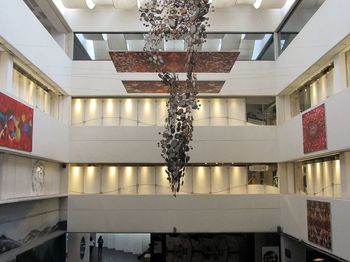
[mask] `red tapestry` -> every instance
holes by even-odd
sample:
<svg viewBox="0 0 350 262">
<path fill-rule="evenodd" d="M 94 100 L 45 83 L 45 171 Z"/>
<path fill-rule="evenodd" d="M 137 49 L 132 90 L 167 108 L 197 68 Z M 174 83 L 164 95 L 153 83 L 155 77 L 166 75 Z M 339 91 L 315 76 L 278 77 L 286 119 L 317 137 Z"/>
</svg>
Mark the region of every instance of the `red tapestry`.
<svg viewBox="0 0 350 262">
<path fill-rule="evenodd" d="M 326 125 L 325 112 L 325 108 L 324 104 L 302 115 L 303 137 L 303 141 L 304 153 L 309 153 L 318 151 L 323 150 L 327 148 Z"/>
<path fill-rule="evenodd" d="M 17 101 L 2 93 L 0 93 L 0 146 L 31 152 L 32 150 L 33 119 L 33 109 Z"/>
<path fill-rule="evenodd" d="M 146 52 L 136 51 L 109 51 L 110 55 L 117 72 L 155 72 L 159 71 L 174 72 L 180 73 L 181 72 L 187 72 L 187 52 L 170 52 L 164 51 L 160 53 L 164 61 L 162 68 L 155 68 L 154 64 L 150 62 L 148 54 Z M 229 73 L 231 70 L 240 52 L 203 52 L 205 51 L 196 53 L 196 64 L 194 72 L 201 73 Z"/>
<path fill-rule="evenodd" d="M 332 244 L 331 221 L 331 210 L 330 203 L 317 201 L 307 200 L 307 220 L 308 240 L 311 242 L 328 249 L 332 249 Z"/>
<path fill-rule="evenodd" d="M 165 84 L 161 81 L 122 81 L 123 84 L 128 94 L 129 93 L 169 93 L 169 86 Z M 199 93 L 219 93 L 224 85 L 225 81 L 197 81 L 196 83 Z M 179 84 L 181 88 L 185 88 L 186 84 L 186 81 L 179 81 Z"/>
</svg>

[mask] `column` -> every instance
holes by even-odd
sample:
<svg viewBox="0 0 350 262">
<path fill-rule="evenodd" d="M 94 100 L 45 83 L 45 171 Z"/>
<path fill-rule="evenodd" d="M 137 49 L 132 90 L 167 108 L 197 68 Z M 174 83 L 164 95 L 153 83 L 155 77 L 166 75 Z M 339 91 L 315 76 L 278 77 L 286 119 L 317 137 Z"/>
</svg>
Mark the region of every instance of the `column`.
<svg viewBox="0 0 350 262">
<path fill-rule="evenodd" d="M 69 96 L 62 96 L 61 102 L 62 104 L 60 107 L 59 114 L 60 120 L 65 124 L 71 124 L 71 114 L 72 98 Z"/>
<path fill-rule="evenodd" d="M 13 59 L 12 55 L 7 52 L 0 49 L 0 91 L 6 91 L 12 93 L 13 73 Z"/>
<path fill-rule="evenodd" d="M 345 53 L 341 53 L 337 55 L 334 60 L 334 85 L 333 94 L 335 94 L 339 92 L 347 87 L 346 70 L 346 62 Z"/>
<path fill-rule="evenodd" d="M 288 178 L 287 167 L 287 163 L 283 162 L 285 163 L 278 163 L 278 169 L 279 185 L 280 193 L 283 194 L 288 194 Z"/>
<path fill-rule="evenodd" d="M 340 197 L 346 198 L 350 198 L 350 151 L 348 151 L 340 154 L 340 173 L 341 189 L 341 193 Z"/>
<path fill-rule="evenodd" d="M 289 96 L 276 96 L 276 118 L 277 125 L 279 125 L 283 123 L 291 118 L 290 107 L 290 101 Z"/>
</svg>

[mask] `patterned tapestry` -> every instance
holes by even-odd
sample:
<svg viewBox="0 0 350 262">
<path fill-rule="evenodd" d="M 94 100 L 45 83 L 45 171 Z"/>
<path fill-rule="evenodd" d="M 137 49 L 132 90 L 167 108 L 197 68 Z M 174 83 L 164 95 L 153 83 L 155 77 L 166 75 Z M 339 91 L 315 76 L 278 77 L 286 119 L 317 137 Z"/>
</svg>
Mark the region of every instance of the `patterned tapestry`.
<svg viewBox="0 0 350 262">
<path fill-rule="evenodd" d="M 193 72 L 202 73 L 229 73 L 231 70 L 240 52 L 203 52 L 205 51 L 196 53 L 196 66 Z M 156 72 L 160 69 L 155 68 L 154 64 L 149 60 L 149 56 L 146 52 L 140 51 L 109 51 L 110 55 L 117 72 Z M 162 71 L 169 72 L 187 72 L 187 52 L 170 52 L 164 51 L 160 53 L 165 62 L 161 69 Z"/>
<path fill-rule="evenodd" d="M 33 121 L 33 109 L 21 103 L 2 93 L 0 93 L 0 146 L 31 152 L 32 150 Z"/>
<path fill-rule="evenodd" d="M 325 108 L 324 103 L 316 108 L 302 115 L 303 139 L 304 153 L 309 153 L 327 149 L 326 125 L 325 112 Z"/>
<path fill-rule="evenodd" d="M 123 84 L 128 94 L 129 93 L 169 93 L 169 87 L 161 81 L 122 81 Z M 225 81 L 197 81 L 196 83 L 199 93 L 219 93 L 224 85 Z M 186 81 L 179 81 L 179 84 L 181 88 L 185 88 L 186 86 Z"/>
<path fill-rule="evenodd" d="M 332 249 L 332 243 L 331 220 L 331 210 L 330 203 L 317 201 L 307 200 L 307 220 L 308 240 L 313 243 L 323 247 L 330 250 Z"/>
</svg>

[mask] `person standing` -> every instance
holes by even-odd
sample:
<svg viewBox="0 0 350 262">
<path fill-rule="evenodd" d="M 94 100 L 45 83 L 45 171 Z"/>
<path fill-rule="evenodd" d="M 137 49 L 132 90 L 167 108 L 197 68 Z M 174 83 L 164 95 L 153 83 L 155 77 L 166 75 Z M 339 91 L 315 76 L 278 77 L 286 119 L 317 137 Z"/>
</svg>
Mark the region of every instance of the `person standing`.
<svg viewBox="0 0 350 262">
<path fill-rule="evenodd" d="M 102 237 L 103 236 L 99 236 L 97 243 L 98 243 L 98 257 L 101 258 L 102 256 L 102 250 L 104 241 Z"/>
<path fill-rule="evenodd" d="M 90 249 L 90 258 L 92 256 L 93 250 L 95 246 L 95 241 L 91 236 L 90 238 L 90 245 L 89 243 Z"/>
</svg>

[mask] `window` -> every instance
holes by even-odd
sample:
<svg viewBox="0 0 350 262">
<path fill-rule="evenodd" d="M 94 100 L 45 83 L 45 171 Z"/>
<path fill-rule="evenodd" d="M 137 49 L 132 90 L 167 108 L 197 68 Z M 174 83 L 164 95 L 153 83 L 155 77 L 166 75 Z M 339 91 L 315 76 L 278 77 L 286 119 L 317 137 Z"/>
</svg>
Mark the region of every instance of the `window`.
<svg viewBox="0 0 350 262">
<path fill-rule="evenodd" d="M 296 177 L 297 193 L 315 196 L 320 196 L 337 197 L 341 196 L 341 183 L 340 164 L 339 155 L 332 156 L 318 159 L 307 160 L 303 162 L 295 163 L 295 171 Z"/>
<path fill-rule="evenodd" d="M 75 33 L 74 38 L 74 60 L 110 60 L 109 51 L 143 51 L 146 33 Z M 273 33 L 207 33 L 207 38 L 205 43 L 198 47 L 198 51 L 235 51 L 240 52 L 238 60 L 274 60 Z M 166 51 L 186 51 L 186 44 L 184 40 L 180 39 L 177 40 L 169 39 L 160 43 L 158 49 Z"/>
<path fill-rule="evenodd" d="M 281 54 L 288 46 L 303 28 L 306 24 L 316 12 L 319 8 L 326 0 L 318 0 L 314 1 L 306 0 L 302 0 L 297 2 L 287 18 L 282 24 L 279 31 L 279 50 Z"/>
<path fill-rule="evenodd" d="M 26 72 L 20 67 L 14 64 L 13 75 L 13 94 L 29 104 L 50 115 L 58 119 L 58 113 L 60 96 Z"/>
<path fill-rule="evenodd" d="M 330 64 L 318 74 L 314 76 L 314 77 L 299 88 L 290 95 L 291 113 L 291 117 L 295 116 L 320 103 L 326 100 L 330 96 L 334 94 L 334 65 Z"/>
</svg>

